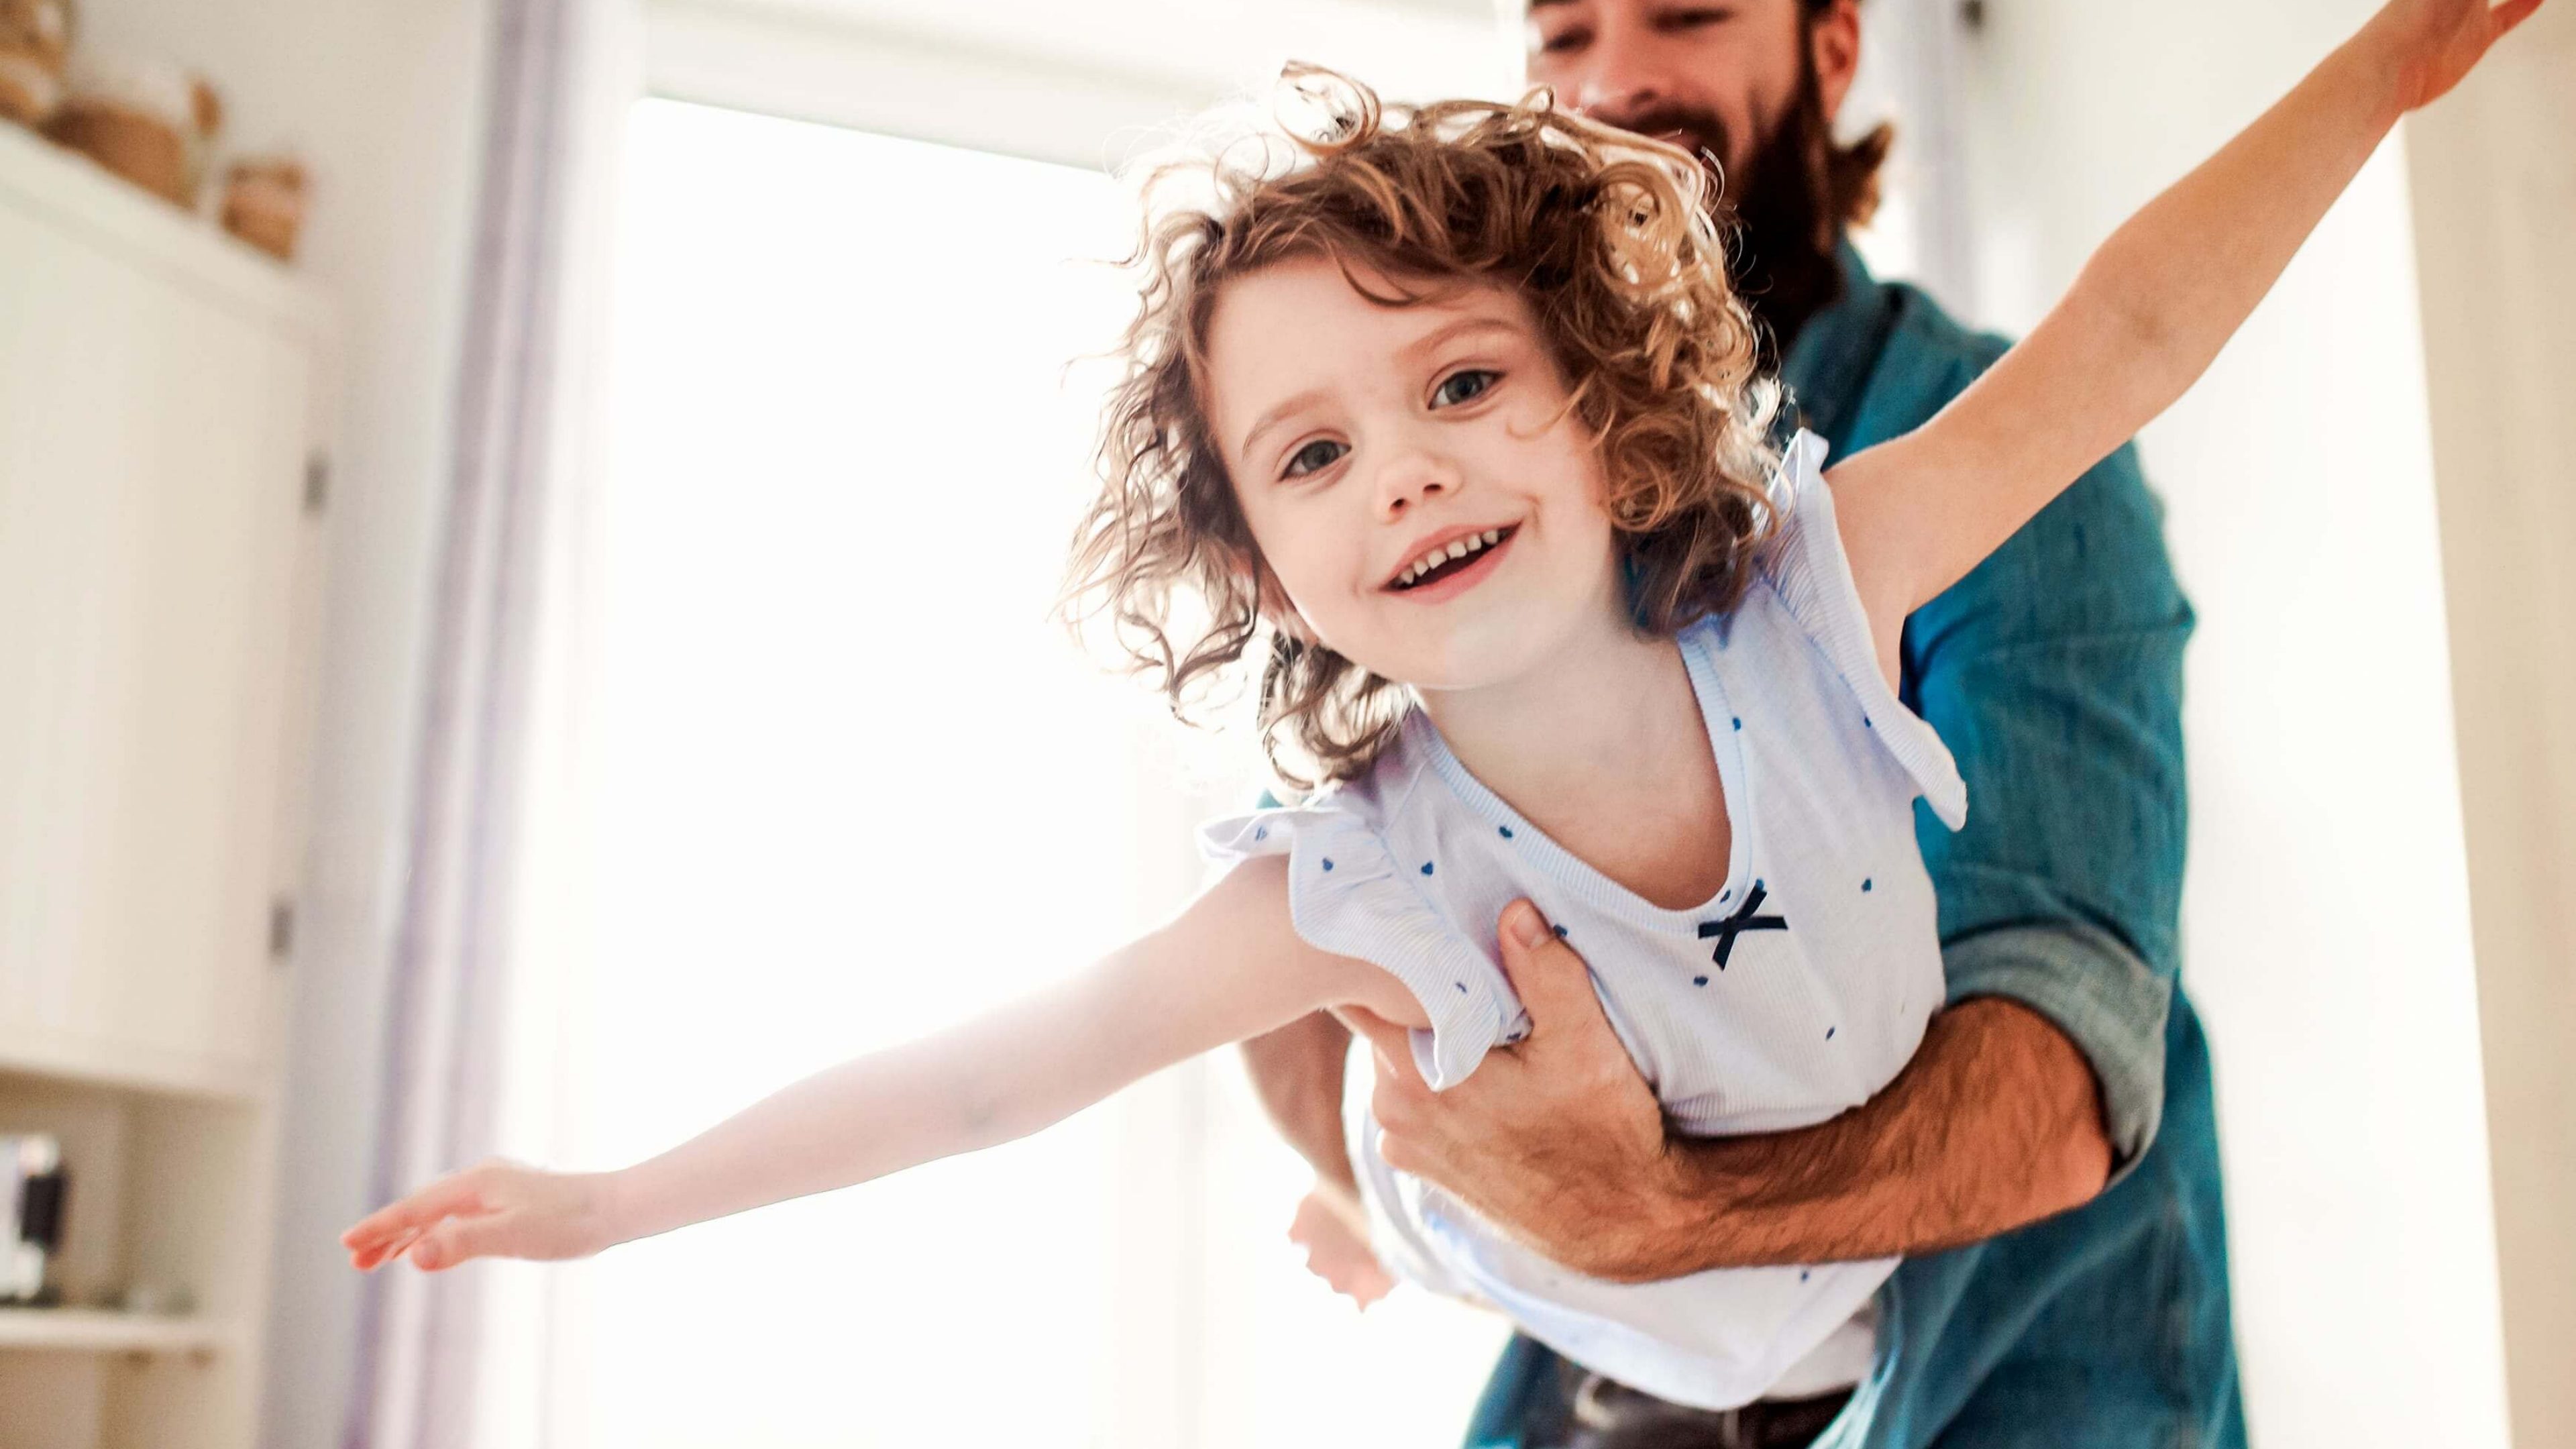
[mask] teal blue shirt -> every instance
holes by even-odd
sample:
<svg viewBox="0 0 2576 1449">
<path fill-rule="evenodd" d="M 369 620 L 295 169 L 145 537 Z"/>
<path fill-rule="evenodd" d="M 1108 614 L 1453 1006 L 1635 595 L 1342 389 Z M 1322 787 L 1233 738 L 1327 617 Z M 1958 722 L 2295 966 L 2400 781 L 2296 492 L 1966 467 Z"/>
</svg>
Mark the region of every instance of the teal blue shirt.
<svg viewBox="0 0 2576 1449">
<path fill-rule="evenodd" d="M 1937 892 L 1949 998 L 2013 997 L 2050 1018 L 2079 1046 L 2096 1072 L 2116 1161 L 2113 1184 L 2086 1206 L 1965 1249 L 1908 1260 L 1882 1292 L 1877 1368 L 1820 1444 L 1835 1449 L 2243 1446 L 2207 1046 L 2179 981 L 2178 915 L 2187 817 L 2180 715 L 2182 655 L 2194 618 L 2171 573 L 2159 507 L 2127 446 L 2080 479 L 1961 582 L 1911 616 L 1902 643 L 1904 701 L 1934 725 L 1954 754 L 1975 807 L 1956 835 L 1923 814 L 1917 838 Z M 1841 457 L 1919 426 L 2002 354 L 2004 341 L 1963 329 L 1916 288 L 1874 280 L 1847 246 L 1843 295 L 1804 326 L 1783 362 L 1792 422 L 1822 434 Z M 1525 1423 L 1549 1416 L 1557 1366 L 1544 1348 L 1516 1338 L 1478 1406 L 1467 1442 L 1478 1449 L 1521 1445 Z"/>
</svg>

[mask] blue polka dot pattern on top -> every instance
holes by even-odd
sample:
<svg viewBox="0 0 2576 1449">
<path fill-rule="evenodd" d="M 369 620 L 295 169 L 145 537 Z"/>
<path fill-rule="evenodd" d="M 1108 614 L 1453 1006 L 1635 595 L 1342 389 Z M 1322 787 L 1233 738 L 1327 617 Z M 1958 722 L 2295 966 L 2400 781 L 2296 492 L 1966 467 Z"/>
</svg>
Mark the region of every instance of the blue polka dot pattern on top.
<svg viewBox="0 0 2576 1449">
<path fill-rule="evenodd" d="M 1420 873 L 1425 876 L 1430 876 L 1434 874 L 1434 863 L 1427 861 L 1421 867 Z"/>
<path fill-rule="evenodd" d="M 1321 862 L 1322 871 L 1329 872 L 1334 869 L 1334 862 L 1329 858 L 1324 858 Z"/>
<path fill-rule="evenodd" d="M 1563 939 L 1569 935 L 1568 928 L 1562 925 L 1554 925 L 1553 932 L 1558 938 Z"/>
<path fill-rule="evenodd" d="M 1510 839 L 1514 838 L 1514 833 L 1509 826 L 1498 826 L 1500 836 L 1505 839 Z"/>
<path fill-rule="evenodd" d="M 1873 878 L 1864 878 L 1861 888 L 1864 893 L 1872 891 L 1873 887 Z"/>
<path fill-rule="evenodd" d="M 1707 986 L 1709 978 L 1705 975 L 1698 975 L 1693 978 L 1695 986 Z"/>
</svg>

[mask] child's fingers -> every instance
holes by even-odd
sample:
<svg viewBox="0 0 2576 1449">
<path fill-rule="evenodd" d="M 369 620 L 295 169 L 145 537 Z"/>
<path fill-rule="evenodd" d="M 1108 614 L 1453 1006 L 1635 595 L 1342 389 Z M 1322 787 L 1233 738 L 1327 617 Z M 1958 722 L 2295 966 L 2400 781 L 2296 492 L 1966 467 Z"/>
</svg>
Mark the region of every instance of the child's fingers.
<svg viewBox="0 0 2576 1449">
<path fill-rule="evenodd" d="M 2515 28 L 2539 8 L 2541 0 L 2506 0 L 2489 13 L 2494 35 L 2499 37 Z"/>
<path fill-rule="evenodd" d="M 505 1238 L 516 1215 L 504 1213 L 480 1218 L 451 1218 L 426 1232 L 409 1248 L 408 1257 L 422 1271 L 440 1271 L 479 1257 L 506 1251 Z"/>
<path fill-rule="evenodd" d="M 1336 1193 L 1320 1188 L 1302 1201 L 1289 1229 L 1289 1239 L 1305 1250 L 1308 1270 L 1363 1309 L 1389 1294 L 1394 1282 L 1368 1243 L 1367 1234 L 1343 1217 Z"/>
<path fill-rule="evenodd" d="M 397 1227 L 372 1236 L 344 1238 L 344 1244 L 351 1252 L 354 1260 L 361 1268 L 370 1267 L 399 1253 L 424 1231 L 426 1225 Z"/>
<path fill-rule="evenodd" d="M 344 1232 L 341 1237 L 342 1244 L 356 1252 L 377 1248 L 397 1238 L 418 1232 L 418 1225 L 409 1219 L 408 1203 L 398 1203 Z M 405 1213 L 402 1217 L 387 1216 L 398 1209 Z"/>
<path fill-rule="evenodd" d="M 405 1231 L 386 1241 L 370 1243 L 350 1248 L 351 1266 L 361 1271 L 371 1270 L 399 1253 L 418 1237 L 417 1231 Z"/>
<path fill-rule="evenodd" d="M 1346 1274 L 1346 1281 L 1336 1283 L 1334 1287 L 1353 1300 L 1359 1308 L 1364 1309 L 1387 1297 L 1394 1287 L 1393 1278 L 1374 1260 L 1353 1265 Z"/>
<path fill-rule="evenodd" d="M 415 1228 L 400 1231 L 388 1240 L 359 1251 L 356 1257 L 357 1266 L 363 1269 L 370 1269 L 401 1256 L 421 1235 L 424 1230 Z"/>
<path fill-rule="evenodd" d="M 343 1244 L 356 1250 L 370 1243 L 385 1241 L 405 1230 L 416 1231 L 454 1212 L 479 1210 L 481 1203 L 481 1182 L 469 1174 L 456 1174 L 384 1207 L 355 1224 L 342 1235 Z"/>
</svg>

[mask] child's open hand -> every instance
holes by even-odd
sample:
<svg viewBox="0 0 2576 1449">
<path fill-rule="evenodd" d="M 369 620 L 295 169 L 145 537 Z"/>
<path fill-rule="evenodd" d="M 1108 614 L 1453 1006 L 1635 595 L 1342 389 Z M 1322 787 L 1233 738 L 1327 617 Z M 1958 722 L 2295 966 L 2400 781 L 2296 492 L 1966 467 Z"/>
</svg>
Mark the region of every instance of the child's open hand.
<svg viewBox="0 0 2576 1449">
<path fill-rule="evenodd" d="M 2535 11 L 2542 0 L 2392 0 L 2371 20 L 2369 29 L 2380 31 L 2392 45 L 2400 76 L 2400 100 L 2405 110 L 2414 110 L 2446 94 L 2477 64 L 2492 44 Z"/>
<path fill-rule="evenodd" d="M 1394 1282 L 1372 1250 L 1357 1206 L 1337 1187 L 1319 1184 L 1300 1204 L 1288 1233 L 1291 1240 L 1306 1249 L 1308 1269 L 1363 1309 L 1389 1294 Z"/>
<path fill-rule="evenodd" d="M 404 1254 L 421 1270 L 439 1271 L 481 1256 L 557 1260 L 593 1255 L 618 1240 L 608 1224 L 606 1183 L 599 1174 L 559 1174 L 496 1159 L 450 1175 L 368 1216 L 341 1236 L 356 1268 L 366 1271 Z"/>
</svg>

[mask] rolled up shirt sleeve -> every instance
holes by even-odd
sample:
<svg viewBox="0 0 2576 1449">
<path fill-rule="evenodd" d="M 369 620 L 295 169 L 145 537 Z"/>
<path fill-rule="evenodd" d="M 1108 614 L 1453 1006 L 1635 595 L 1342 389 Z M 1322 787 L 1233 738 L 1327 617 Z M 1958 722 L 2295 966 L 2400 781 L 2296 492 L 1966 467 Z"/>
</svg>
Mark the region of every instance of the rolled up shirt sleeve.
<svg viewBox="0 0 2576 1449">
<path fill-rule="evenodd" d="M 1944 946 L 1950 1004 L 1977 997 L 2007 997 L 2044 1015 L 2073 1041 L 2092 1067 L 2099 1087 L 2116 1179 L 2147 1150 L 2161 1121 L 2164 1098 L 2164 1029 L 2172 998 L 2172 985 L 2109 933 L 2073 923 L 1998 928 Z"/>
<path fill-rule="evenodd" d="M 2166 1027 L 2178 966 L 2179 897 L 2187 819 L 2181 726 L 2181 658 L 2194 621 L 2165 554 L 2161 511 L 2127 447 L 2080 480 L 1974 572 L 1910 619 L 1905 634 L 1906 700 L 1944 736 L 1968 785 L 1969 823 L 1954 835 L 1922 812 L 1917 835 L 1938 894 L 1949 1000 L 2008 996 L 2047 1017 L 2085 1054 L 2099 1085 L 2117 1180 L 2152 1144 L 2164 1104 Z"/>
</svg>

